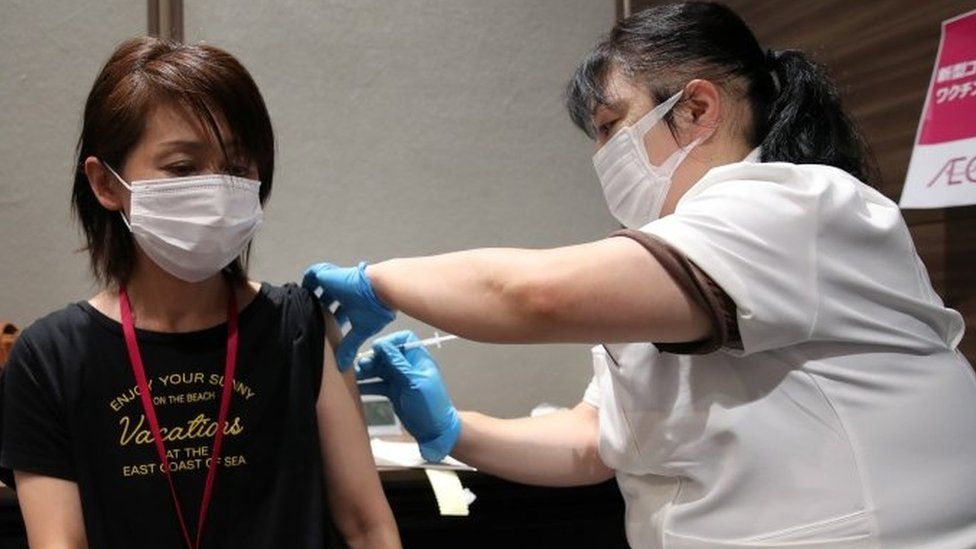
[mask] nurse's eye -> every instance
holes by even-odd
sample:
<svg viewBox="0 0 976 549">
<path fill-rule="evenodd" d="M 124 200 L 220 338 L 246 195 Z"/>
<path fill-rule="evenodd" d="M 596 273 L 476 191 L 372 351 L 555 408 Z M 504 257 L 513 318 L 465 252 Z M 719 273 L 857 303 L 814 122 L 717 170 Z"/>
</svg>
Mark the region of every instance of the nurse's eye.
<svg viewBox="0 0 976 549">
<path fill-rule="evenodd" d="M 597 127 L 597 137 L 601 140 L 605 140 L 609 138 L 613 133 L 619 119 L 615 119 L 608 121 L 601 124 Z"/>
</svg>

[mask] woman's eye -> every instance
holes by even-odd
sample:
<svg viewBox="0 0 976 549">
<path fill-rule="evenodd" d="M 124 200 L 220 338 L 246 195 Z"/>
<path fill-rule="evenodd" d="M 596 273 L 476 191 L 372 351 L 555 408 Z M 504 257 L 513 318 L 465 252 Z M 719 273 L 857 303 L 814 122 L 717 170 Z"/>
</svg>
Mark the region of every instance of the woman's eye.
<svg viewBox="0 0 976 549">
<path fill-rule="evenodd" d="M 243 165 L 238 165 L 234 166 L 230 166 L 226 171 L 229 175 L 240 177 L 245 177 L 249 175 L 250 171 L 250 167 Z"/>
<path fill-rule="evenodd" d="M 194 165 L 186 163 L 180 163 L 178 164 L 172 164 L 165 167 L 164 170 L 168 173 L 176 177 L 182 177 L 192 175 L 197 171 Z"/>
</svg>

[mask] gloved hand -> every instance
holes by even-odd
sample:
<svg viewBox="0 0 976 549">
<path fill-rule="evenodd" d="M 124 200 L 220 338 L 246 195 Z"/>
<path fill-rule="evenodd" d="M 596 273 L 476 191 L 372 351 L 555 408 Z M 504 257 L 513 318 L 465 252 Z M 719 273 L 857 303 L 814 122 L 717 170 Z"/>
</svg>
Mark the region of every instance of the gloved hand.
<svg viewBox="0 0 976 549">
<path fill-rule="evenodd" d="M 351 328 L 343 338 L 336 351 L 336 357 L 340 371 L 346 371 L 353 363 L 359 347 L 367 340 L 378 333 L 395 318 L 395 312 L 386 306 L 376 297 L 371 284 L 365 273 L 366 263 L 361 261 L 357 267 L 349 268 L 341 268 L 328 263 L 315 264 L 305 270 L 302 286 L 314 292 L 318 288 L 322 289 L 320 300 L 327 309 L 337 302 L 339 306 L 334 312 L 340 327 L 350 322 Z"/>
<path fill-rule="evenodd" d="M 410 341 L 418 341 L 417 336 L 410 331 L 401 331 L 379 339 L 373 345 L 373 356 L 361 360 L 357 369 L 357 378 L 362 379 L 377 377 L 382 378 L 381 382 L 360 385 L 360 393 L 365 394 L 380 394 L 390 399 L 397 415 L 403 424 L 419 443 L 421 455 L 429 462 L 439 462 L 453 450 L 460 433 L 460 419 L 443 383 L 436 363 L 426 349 L 420 347 L 403 351 L 400 346 Z"/>
</svg>

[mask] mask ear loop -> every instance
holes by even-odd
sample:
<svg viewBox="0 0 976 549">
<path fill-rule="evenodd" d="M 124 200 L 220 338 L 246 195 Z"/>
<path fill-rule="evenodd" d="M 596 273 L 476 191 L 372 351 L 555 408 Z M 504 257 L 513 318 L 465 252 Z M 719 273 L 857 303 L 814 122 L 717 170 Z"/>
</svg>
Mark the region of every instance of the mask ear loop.
<svg viewBox="0 0 976 549">
<path fill-rule="evenodd" d="M 714 133 L 714 130 L 695 139 L 686 145 L 677 149 L 666 161 L 657 168 L 665 173 L 670 177 L 684 159 L 689 155 L 691 151 Z M 661 115 L 661 119 L 669 111 L 683 94 L 683 90 L 677 93 L 655 109 L 663 107 L 667 104 L 667 111 Z"/>
<path fill-rule="evenodd" d="M 650 129 L 664 118 L 668 112 L 672 110 L 675 104 L 679 101 L 683 94 L 683 90 L 676 93 L 662 103 L 655 107 L 633 125 L 633 130 L 642 138 Z"/>
<path fill-rule="evenodd" d="M 683 147 L 681 147 L 659 167 L 663 171 L 669 174 L 669 176 L 676 170 L 678 165 L 689 155 L 691 151 L 708 137 L 708 135 L 704 135 L 695 139 L 691 142 Z"/>
<path fill-rule="evenodd" d="M 654 126 L 663 120 L 666 115 L 673 109 L 675 104 L 679 101 L 683 94 L 683 90 L 676 93 L 662 103 L 655 107 L 635 123 L 631 127 L 631 137 L 634 141 L 637 152 L 647 165 L 656 168 L 650 161 L 644 143 L 644 139 L 648 131 Z"/>
<path fill-rule="evenodd" d="M 101 164 L 111 172 L 124 187 L 132 193 L 134 188 L 128 184 L 108 163 L 100 159 Z M 130 222 L 125 216 L 124 209 L 120 209 L 119 213 L 124 223 L 130 232 L 132 232 L 132 228 Z"/>
</svg>

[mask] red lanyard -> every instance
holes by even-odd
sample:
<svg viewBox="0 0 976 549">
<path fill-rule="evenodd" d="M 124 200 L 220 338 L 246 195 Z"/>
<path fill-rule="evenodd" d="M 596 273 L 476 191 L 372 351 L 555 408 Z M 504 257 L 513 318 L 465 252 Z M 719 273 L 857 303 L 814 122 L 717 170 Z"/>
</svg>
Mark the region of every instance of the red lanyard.
<svg viewBox="0 0 976 549">
<path fill-rule="evenodd" d="M 121 287 L 119 293 L 120 310 L 124 334 L 131 365 L 140 393 L 141 402 L 152 432 L 157 452 L 168 482 L 176 513 L 188 549 L 199 548 L 210 501 L 212 497 L 214 480 L 218 469 L 225 424 L 232 395 L 238 345 L 238 322 L 236 301 L 233 289 L 231 289 L 228 304 L 228 326 L 226 359 L 223 385 L 216 432 L 214 436 L 213 450 L 201 502 L 197 530 L 196 543 L 192 542 L 171 474 L 165 446 L 155 411 L 138 345 L 129 301 L 125 287 Z"/>
</svg>

